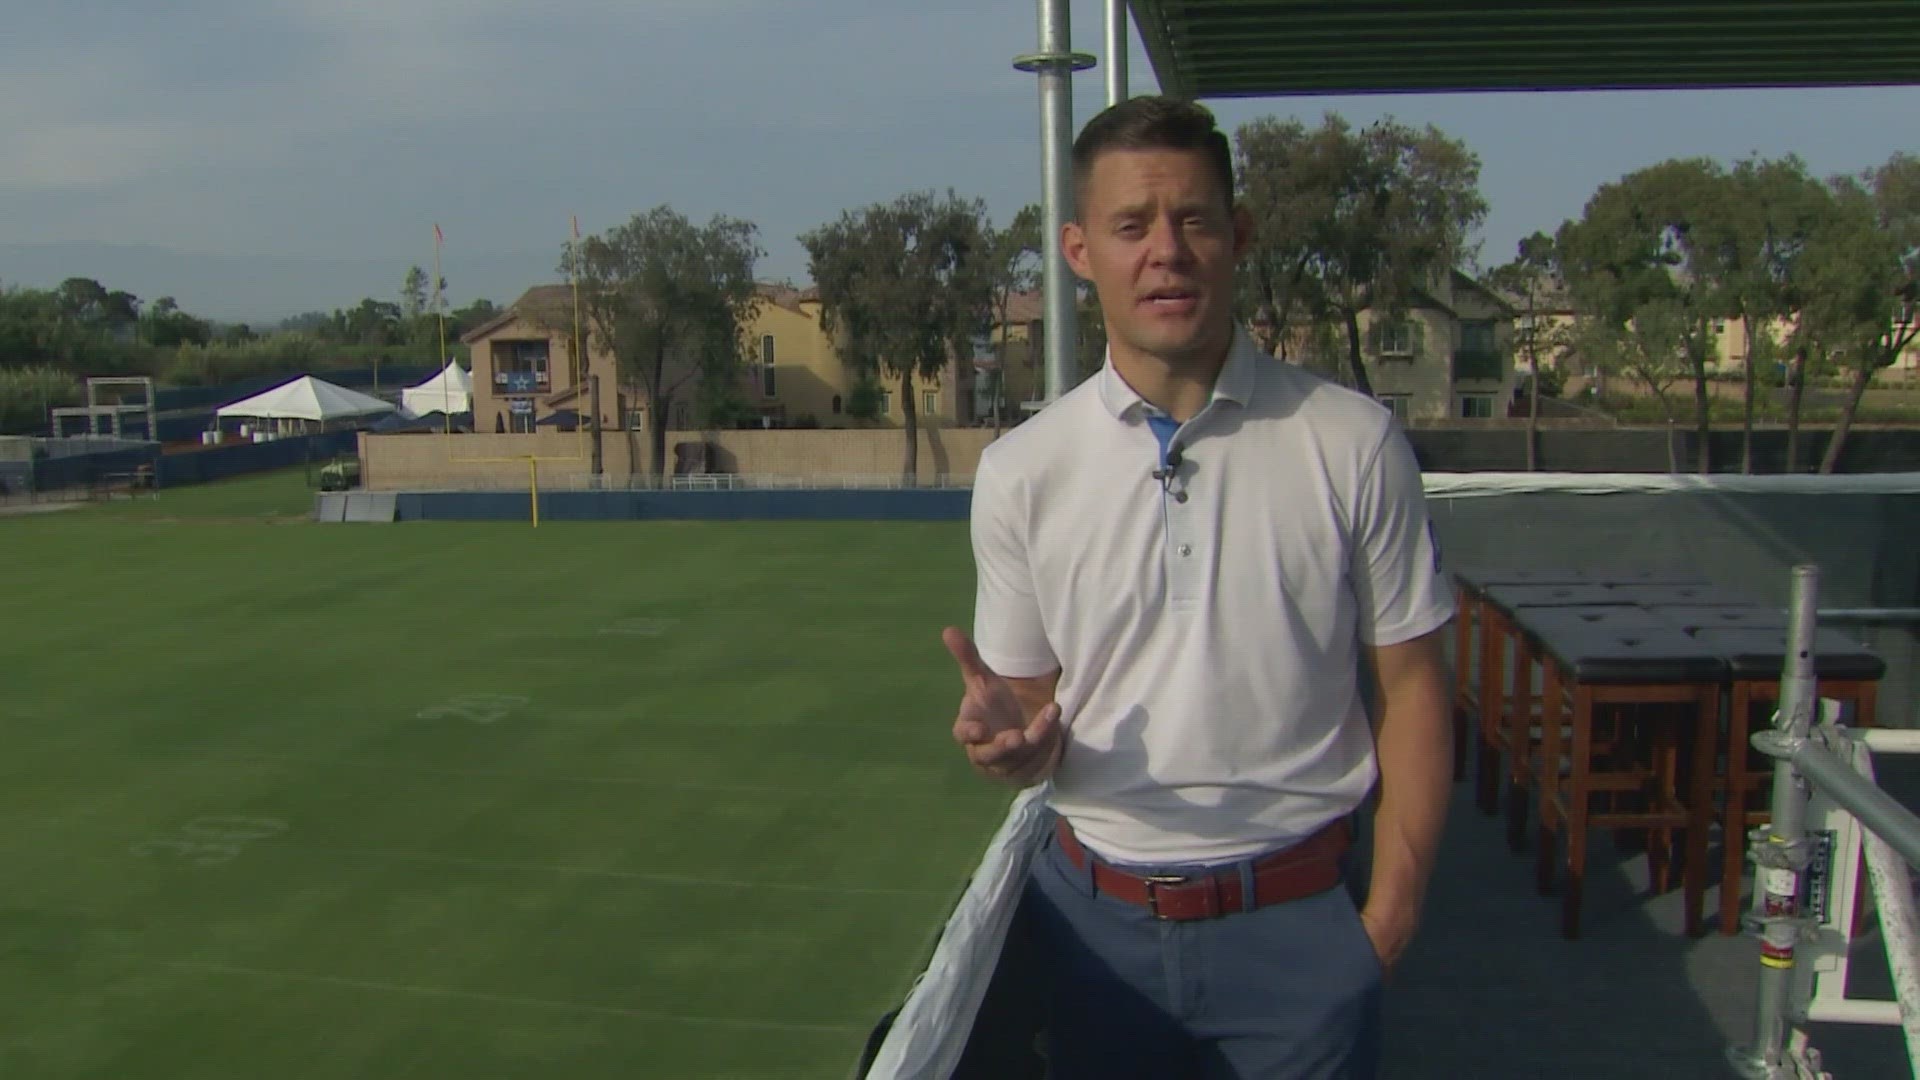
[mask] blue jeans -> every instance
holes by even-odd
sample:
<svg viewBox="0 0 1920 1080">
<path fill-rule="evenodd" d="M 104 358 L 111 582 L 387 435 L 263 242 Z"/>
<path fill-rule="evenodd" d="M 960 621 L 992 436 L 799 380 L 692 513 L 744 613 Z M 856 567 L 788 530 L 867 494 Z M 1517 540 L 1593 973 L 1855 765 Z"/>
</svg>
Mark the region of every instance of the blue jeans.
<svg viewBox="0 0 1920 1080">
<path fill-rule="evenodd" d="M 1027 884 L 1019 925 L 1041 980 L 1050 1080 L 1188 1080 L 1372 1080 L 1377 1067 L 1382 968 L 1345 885 L 1312 896 L 1211 919 L 1183 922 L 1157 920 L 1143 908 L 1093 891 L 1090 867 L 1076 870 L 1051 834 Z M 1121 867 L 1135 873 L 1184 874 L 1195 867 Z"/>
</svg>

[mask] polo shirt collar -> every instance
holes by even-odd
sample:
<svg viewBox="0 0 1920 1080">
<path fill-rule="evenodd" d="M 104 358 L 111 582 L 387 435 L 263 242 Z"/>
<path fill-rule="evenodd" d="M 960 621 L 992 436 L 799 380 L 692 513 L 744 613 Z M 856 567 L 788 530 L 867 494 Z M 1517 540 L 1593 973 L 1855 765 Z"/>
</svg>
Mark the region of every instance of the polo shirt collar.
<svg viewBox="0 0 1920 1080">
<path fill-rule="evenodd" d="M 1216 379 L 1211 398 L 1212 403 L 1229 401 L 1244 407 L 1251 402 L 1257 379 L 1257 364 L 1263 356 L 1248 334 L 1237 326 L 1226 360 Z M 1114 366 L 1110 350 L 1097 377 L 1099 396 L 1107 411 L 1116 419 L 1127 419 L 1137 407 L 1143 414 L 1153 408 L 1127 383 Z"/>
</svg>

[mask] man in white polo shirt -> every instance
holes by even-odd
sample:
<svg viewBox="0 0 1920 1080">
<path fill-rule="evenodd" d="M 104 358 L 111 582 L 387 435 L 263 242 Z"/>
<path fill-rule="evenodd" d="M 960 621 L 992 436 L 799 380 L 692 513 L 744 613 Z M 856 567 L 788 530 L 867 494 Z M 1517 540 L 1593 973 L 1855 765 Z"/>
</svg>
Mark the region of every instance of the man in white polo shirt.
<svg viewBox="0 0 1920 1080">
<path fill-rule="evenodd" d="M 1201 106 L 1142 97 L 1108 109 L 1087 125 L 1074 146 L 1076 213 L 1062 235 L 1068 262 L 1098 293 L 1110 341 L 1104 369 L 990 446 L 977 466 L 971 516 L 978 581 L 974 633 L 944 631 L 966 687 L 953 732 L 978 771 L 1023 787 L 1049 780 L 1058 827 L 1030 880 L 1020 924 L 1047 977 L 1047 1054 L 1054 1079 L 1161 1077 L 1357 1078 L 1374 1076 L 1380 986 L 1416 930 L 1451 787 L 1450 684 L 1440 641 L 1454 610 L 1411 449 L 1383 406 L 1259 351 L 1233 318 L 1233 276 L 1252 227 L 1234 201 L 1230 146 Z M 1340 885 L 1354 812 L 1379 784 L 1365 909 Z"/>
</svg>

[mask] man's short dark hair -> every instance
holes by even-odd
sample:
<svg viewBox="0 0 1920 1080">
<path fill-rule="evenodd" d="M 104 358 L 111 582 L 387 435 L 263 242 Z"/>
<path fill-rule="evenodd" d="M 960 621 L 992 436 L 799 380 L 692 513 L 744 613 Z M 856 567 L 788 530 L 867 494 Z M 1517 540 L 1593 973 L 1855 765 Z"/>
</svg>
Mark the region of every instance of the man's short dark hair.
<svg viewBox="0 0 1920 1080">
<path fill-rule="evenodd" d="M 1097 156 L 1109 150 L 1155 150 L 1200 151 L 1208 157 L 1228 208 L 1235 200 L 1234 171 L 1231 146 L 1226 135 L 1217 128 L 1214 114 L 1205 107 L 1189 101 L 1163 96 L 1142 96 L 1125 100 L 1098 113 L 1083 129 L 1072 146 L 1073 183 L 1077 212 L 1084 209 L 1084 192 Z"/>
</svg>

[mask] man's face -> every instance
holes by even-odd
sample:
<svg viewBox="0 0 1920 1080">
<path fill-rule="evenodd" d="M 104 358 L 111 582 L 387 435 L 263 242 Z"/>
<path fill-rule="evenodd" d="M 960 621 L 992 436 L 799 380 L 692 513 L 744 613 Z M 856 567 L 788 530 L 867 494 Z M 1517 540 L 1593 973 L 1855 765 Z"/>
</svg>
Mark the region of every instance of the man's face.
<svg viewBox="0 0 1920 1080">
<path fill-rule="evenodd" d="M 1231 307 L 1235 269 L 1251 229 L 1245 214 L 1231 210 L 1205 155 L 1199 151 L 1113 150 L 1098 155 L 1083 190 L 1078 219 L 1063 229 L 1063 252 L 1074 271 L 1095 286 L 1113 344 L 1176 363 L 1224 348 L 1231 338 Z"/>
</svg>

